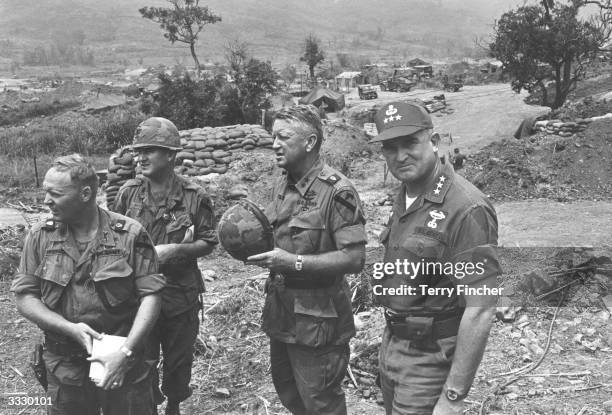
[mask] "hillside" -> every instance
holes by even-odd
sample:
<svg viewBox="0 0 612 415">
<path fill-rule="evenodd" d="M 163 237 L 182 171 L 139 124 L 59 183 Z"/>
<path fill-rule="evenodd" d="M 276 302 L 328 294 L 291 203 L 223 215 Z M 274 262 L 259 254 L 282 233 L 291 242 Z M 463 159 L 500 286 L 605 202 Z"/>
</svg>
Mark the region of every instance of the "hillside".
<svg viewBox="0 0 612 415">
<path fill-rule="evenodd" d="M 198 51 L 203 60 L 218 61 L 223 60 L 223 46 L 228 40 L 238 38 L 249 42 L 254 55 L 278 64 L 296 61 L 301 43 L 310 31 L 323 40 L 324 46 L 330 53 L 341 52 L 399 61 L 416 56 L 435 57 L 464 56 L 474 50 L 474 37 L 490 33 L 492 22 L 514 2 L 499 0 L 335 0 L 291 1 L 279 0 L 211 0 L 203 2 L 214 12 L 222 16 L 222 22 L 205 28 Z M 97 63 L 124 60 L 144 59 L 146 63 L 156 63 L 150 58 L 153 53 L 157 60 L 169 59 L 174 60 L 187 57 L 186 51 L 179 45 L 172 46 L 163 37 L 157 25 L 140 17 L 138 8 L 148 5 L 167 5 L 164 0 L 109 0 L 102 2 L 91 0 L 58 0 L 9 2 L 0 1 L 0 57 L 19 61 L 24 50 L 44 45 L 69 33 L 81 31 L 84 36 L 83 46 L 95 49 Z"/>
</svg>

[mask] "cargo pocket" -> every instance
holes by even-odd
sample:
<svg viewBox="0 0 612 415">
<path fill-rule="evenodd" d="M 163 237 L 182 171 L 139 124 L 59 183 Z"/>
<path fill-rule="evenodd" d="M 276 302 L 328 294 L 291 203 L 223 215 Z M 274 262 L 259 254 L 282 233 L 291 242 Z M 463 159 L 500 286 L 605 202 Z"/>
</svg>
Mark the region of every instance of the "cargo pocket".
<svg viewBox="0 0 612 415">
<path fill-rule="evenodd" d="M 59 252 L 47 253 L 35 273 L 37 277 L 41 278 L 41 299 L 52 311 L 57 305 L 66 287 L 70 281 L 73 275 L 74 265 L 74 261 L 60 250 Z"/>
<path fill-rule="evenodd" d="M 331 296 L 325 295 L 319 296 L 296 296 L 294 302 L 294 309 L 296 324 L 295 328 L 296 334 L 296 343 L 302 345 L 313 347 L 320 347 L 330 344 L 333 340 L 335 335 L 338 315 Z"/>
<path fill-rule="evenodd" d="M 313 209 L 292 218 L 288 223 L 295 253 L 300 254 L 310 254 L 318 251 L 321 235 L 325 227 L 324 221 L 320 209 Z"/>
<path fill-rule="evenodd" d="M 135 304 L 136 300 L 134 295 L 135 289 L 134 283 L 131 277 L 133 271 L 126 258 L 122 256 L 99 257 L 92 275 L 92 277 L 98 294 L 105 307 L 110 311 L 120 312 L 125 308 Z"/>
</svg>

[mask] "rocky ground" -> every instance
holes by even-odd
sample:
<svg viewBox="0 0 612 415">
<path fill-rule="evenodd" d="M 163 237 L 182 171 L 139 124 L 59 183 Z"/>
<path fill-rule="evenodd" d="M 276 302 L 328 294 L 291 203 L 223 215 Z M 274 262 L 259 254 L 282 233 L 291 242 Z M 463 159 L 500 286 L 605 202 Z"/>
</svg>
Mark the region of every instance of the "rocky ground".
<svg viewBox="0 0 612 415">
<path fill-rule="evenodd" d="M 505 213 L 521 237 L 521 217 L 541 215 L 542 227 L 531 246 L 539 246 L 538 234 L 547 234 L 550 248 L 507 248 L 499 251 L 504 271 L 499 283 L 515 292 L 531 294 L 510 322 L 495 321 L 485 356 L 468 400 L 468 414 L 604 414 L 612 394 L 612 339 L 610 335 L 610 277 L 609 250 L 561 249 L 554 246 L 558 229 L 588 237 L 596 230 L 605 241 L 605 223 L 593 230 L 610 205 L 610 122 L 593 123 L 585 132 L 569 139 L 538 134 L 520 142 L 510 137 L 523 116 L 527 116 L 520 96 L 495 97 L 509 90 L 508 85 L 469 88 L 448 99 L 451 112 L 435 118 L 434 123 L 461 128 L 459 146 L 471 155 L 463 173 L 490 195 L 501 213 L 509 203 L 540 203 L 545 212 L 513 208 Z M 262 287 L 265 276 L 260 268 L 246 267 L 219 250 L 199 263 L 208 281 L 193 378 L 194 394 L 185 404 L 185 414 L 287 414 L 277 398 L 270 380 L 267 339 L 259 329 L 259 317 L 263 301 Z M 34 381 L 28 364 L 31 344 L 39 335 L 39 330 L 18 315 L 8 289 L 17 259 L 24 228 L 4 225 L 0 238 L 0 391 L 5 394 L 0 403 L 1 414 L 43 414 L 43 407 L 8 407 L 6 398 L 18 394 L 40 395 L 42 391 Z M 397 181 L 384 175 L 384 163 L 362 133 L 338 120 L 330 121 L 323 155 L 351 178 L 360 192 L 368 220 L 368 265 L 381 259 L 382 251 L 376 240 L 390 212 L 389 197 L 397 189 Z M 360 330 L 352 343 L 351 377 L 345 379 L 350 414 L 382 414 L 379 391 L 374 382 L 376 371 L 376 352 L 383 326 L 380 310 L 371 306 L 368 268 L 361 274 L 350 278 Z M 234 203 L 228 198 L 238 184 L 257 202 L 265 205 L 269 200 L 272 180 L 278 173 L 266 149 L 234 162 L 228 174 L 199 178 L 216 202 L 218 214 Z M 23 194 L 4 188 L 3 207 L 19 207 L 26 216 L 36 214 L 20 206 L 19 202 L 34 210 L 40 201 L 40 193 Z M 559 219 L 557 204 L 587 203 L 592 203 L 588 225 L 580 212 Z M 538 302 L 533 297 L 572 282 L 559 308 L 559 298 L 548 297 Z M 478 124 L 488 107 L 491 112 L 484 129 Z M 604 259 L 586 268 L 583 263 L 593 256 Z"/>
</svg>

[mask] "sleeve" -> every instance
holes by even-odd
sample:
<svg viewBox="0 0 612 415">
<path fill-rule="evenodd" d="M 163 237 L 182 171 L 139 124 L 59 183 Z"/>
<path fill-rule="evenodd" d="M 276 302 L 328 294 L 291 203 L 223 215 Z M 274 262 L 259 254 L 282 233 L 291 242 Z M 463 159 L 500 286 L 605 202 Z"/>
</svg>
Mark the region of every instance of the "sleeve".
<svg viewBox="0 0 612 415">
<path fill-rule="evenodd" d="M 153 242 L 143 227 L 138 234 L 134 241 L 134 248 L 131 253 L 136 287 L 139 297 L 143 297 L 161 291 L 165 286 L 166 281 L 164 276 L 158 272 L 158 261 Z"/>
<path fill-rule="evenodd" d="M 40 298 L 41 295 L 40 280 L 35 274 L 39 266 L 41 261 L 39 249 L 38 233 L 31 230 L 26 237 L 21 257 L 18 271 L 14 279 L 10 290 L 16 294 L 32 294 Z"/>
<path fill-rule="evenodd" d="M 365 218 L 359 197 L 354 189 L 344 189 L 335 194 L 332 202 L 331 217 L 330 225 L 333 233 L 336 248 L 340 250 L 351 245 L 360 244 L 366 245 L 367 239 L 365 229 Z"/>
<path fill-rule="evenodd" d="M 113 206 L 108 206 L 108 209 L 114 212 L 124 215 L 126 214 L 127 209 L 128 187 L 122 186 L 119 190 Z"/>
<path fill-rule="evenodd" d="M 194 217 L 194 240 L 201 240 L 214 245 L 218 244 L 218 240 L 215 228 L 215 219 L 214 212 L 211 200 L 205 195 L 199 192 L 198 193 L 195 216 Z"/>
<path fill-rule="evenodd" d="M 503 273 L 498 259 L 497 250 L 498 226 L 497 219 L 494 209 L 489 206 L 475 206 L 468 211 L 451 237 L 451 262 L 454 266 L 455 274 L 452 279 L 455 285 L 464 284 L 473 287 L 485 287 L 493 288 L 497 287 L 497 277 Z"/>
</svg>

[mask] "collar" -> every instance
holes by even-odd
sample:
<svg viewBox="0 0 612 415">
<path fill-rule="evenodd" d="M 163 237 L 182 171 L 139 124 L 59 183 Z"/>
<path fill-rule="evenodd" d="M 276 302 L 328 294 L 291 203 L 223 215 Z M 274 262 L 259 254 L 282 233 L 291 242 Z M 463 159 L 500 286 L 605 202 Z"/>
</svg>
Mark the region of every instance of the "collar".
<svg viewBox="0 0 612 415">
<path fill-rule="evenodd" d="M 287 181 L 286 182 L 284 190 L 286 190 L 286 185 L 293 185 L 300 195 L 304 197 L 306 193 L 310 188 L 315 180 L 319 175 L 323 169 L 324 165 L 321 159 L 322 158 L 318 158 L 313 165 L 309 170 L 297 183 L 293 184 L 289 182 L 289 176 L 287 175 L 285 176 Z"/>
<path fill-rule="evenodd" d="M 171 179 L 170 190 L 167 197 L 166 210 L 170 211 L 182 200 L 183 196 L 183 184 L 180 179 L 177 175 L 173 173 Z M 147 202 L 149 197 L 151 193 L 150 188 L 150 180 L 146 176 L 143 180 L 144 186 L 141 187 L 140 192 L 140 196 L 143 202 Z"/>
<path fill-rule="evenodd" d="M 446 163 L 441 165 L 441 169 L 437 177 L 429 191 L 425 193 L 424 198 L 434 203 L 442 203 L 451 185 L 454 180 L 454 171 L 450 164 Z"/>
<path fill-rule="evenodd" d="M 444 199 L 454 180 L 454 171 L 450 164 L 443 164 L 437 177 L 430 189 L 426 192 L 418 197 L 412 204 L 408 210 L 406 210 L 405 201 L 406 203 L 406 186 L 402 184 L 401 189 L 395 200 L 393 208 L 394 212 L 400 217 L 417 210 L 423 206 L 425 200 L 438 204 L 443 203 Z"/>
</svg>

